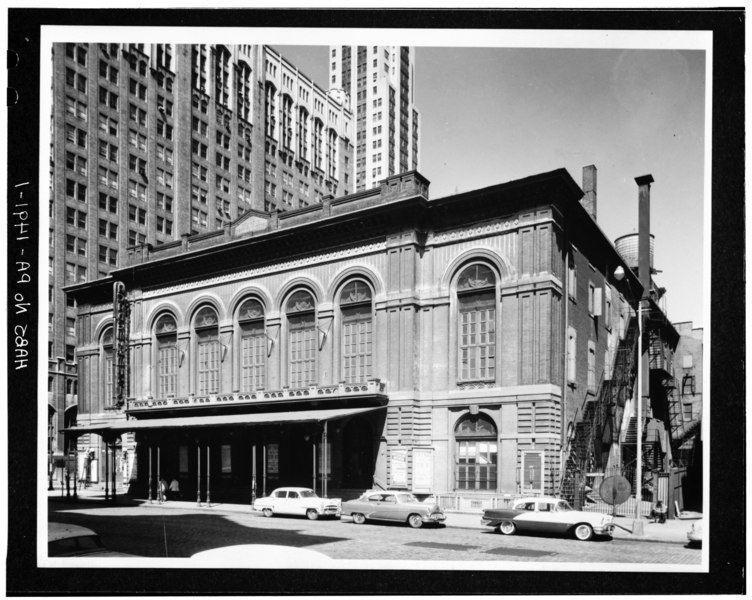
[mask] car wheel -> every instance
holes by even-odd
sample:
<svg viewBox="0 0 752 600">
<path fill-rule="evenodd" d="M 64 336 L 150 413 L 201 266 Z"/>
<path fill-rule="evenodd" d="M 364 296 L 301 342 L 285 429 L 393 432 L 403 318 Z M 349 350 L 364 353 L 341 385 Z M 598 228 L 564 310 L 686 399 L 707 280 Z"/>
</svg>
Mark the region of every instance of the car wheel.
<svg viewBox="0 0 752 600">
<path fill-rule="evenodd" d="M 309 509 L 306 511 L 306 515 L 309 520 L 314 520 L 318 519 L 318 512 L 314 509 Z"/>
<path fill-rule="evenodd" d="M 364 515 L 360 513 L 353 513 L 352 518 L 354 523 L 360 525 L 365 523 L 366 519 Z"/>
<path fill-rule="evenodd" d="M 414 514 L 409 515 L 407 521 L 410 527 L 415 528 L 419 528 L 424 524 L 419 514 L 412 513 Z"/>
<path fill-rule="evenodd" d="M 271 517 L 273 513 L 272 509 L 270 508 L 264 508 L 262 511 L 263 516 L 267 517 Z"/>
<path fill-rule="evenodd" d="M 507 535 L 511 535 L 515 534 L 516 530 L 516 526 L 513 522 L 509 521 L 503 521 L 499 526 L 499 530 L 502 534 Z"/>
<path fill-rule="evenodd" d="M 575 535 L 578 540 L 585 541 L 590 540 L 593 536 L 593 530 L 590 525 L 585 523 L 581 523 L 576 526 L 574 531 Z"/>
</svg>

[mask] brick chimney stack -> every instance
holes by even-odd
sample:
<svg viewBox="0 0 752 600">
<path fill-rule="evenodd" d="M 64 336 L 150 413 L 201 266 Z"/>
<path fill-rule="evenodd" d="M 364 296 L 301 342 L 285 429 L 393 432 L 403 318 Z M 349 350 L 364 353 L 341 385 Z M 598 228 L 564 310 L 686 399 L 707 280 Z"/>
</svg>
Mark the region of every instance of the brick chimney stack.
<svg viewBox="0 0 752 600">
<path fill-rule="evenodd" d="M 597 220 L 597 170 L 594 164 L 583 167 L 582 180 L 582 187 L 584 194 L 581 202 L 584 207 L 593 220 Z"/>
<path fill-rule="evenodd" d="M 638 186 L 638 196 L 639 200 L 638 211 L 638 274 L 640 282 L 643 288 L 643 298 L 648 295 L 650 288 L 651 271 L 650 266 L 650 186 L 654 181 L 653 176 L 649 174 L 634 178 Z"/>
</svg>

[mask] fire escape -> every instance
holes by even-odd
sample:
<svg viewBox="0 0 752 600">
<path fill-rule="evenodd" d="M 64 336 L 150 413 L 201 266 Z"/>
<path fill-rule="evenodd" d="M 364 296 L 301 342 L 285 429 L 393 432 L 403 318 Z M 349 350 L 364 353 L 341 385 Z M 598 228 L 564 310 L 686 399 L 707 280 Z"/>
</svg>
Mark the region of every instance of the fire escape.
<svg viewBox="0 0 752 600">
<path fill-rule="evenodd" d="M 652 301 L 645 321 L 646 337 L 649 365 L 650 391 L 650 405 L 643 407 L 643 437 L 642 451 L 644 472 L 666 472 L 669 468 L 671 459 L 685 440 L 685 425 L 682 414 L 681 397 L 677 393 L 672 364 L 673 352 L 678 340 L 678 334 L 669 322 L 661 309 Z M 636 460 L 637 418 L 631 417 L 623 442 L 623 465 L 628 468 Z"/>
<path fill-rule="evenodd" d="M 560 483 L 560 493 L 575 505 L 580 506 L 584 495 L 585 475 L 607 467 L 611 444 L 619 440 L 624 405 L 631 396 L 636 374 L 636 354 L 638 333 L 637 318 L 630 318 L 624 338 L 619 343 L 615 356 L 610 380 L 602 378 L 596 396 L 587 394 L 581 408 L 576 412 L 574 420 L 575 424 L 568 437 L 568 452 L 565 464 L 565 472 Z"/>
</svg>

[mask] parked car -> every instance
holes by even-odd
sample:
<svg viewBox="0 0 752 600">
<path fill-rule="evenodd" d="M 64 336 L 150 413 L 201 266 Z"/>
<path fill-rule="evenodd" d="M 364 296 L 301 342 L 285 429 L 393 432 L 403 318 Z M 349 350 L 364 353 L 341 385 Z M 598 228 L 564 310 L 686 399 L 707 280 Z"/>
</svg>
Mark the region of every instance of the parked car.
<svg viewBox="0 0 752 600">
<path fill-rule="evenodd" d="M 136 555 L 111 551 L 107 549 L 96 532 L 90 529 L 77 525 L 55 522 L 49 522 L 48 527 L 48 557 L 132 557 Z"/>
<path fill-rule="evenodd" d="M 268 496 L 256 499 L 253 508 L 262 512 L 264 516 L 270 517 L 274 514 L 304 515 L 309 519 L 314 520 L 322 516 L 340 517 L 342 500 L 338 498 L 320 498 L 312 489 L 300 487 L 282 487 L 276 489 Z"/>
<path fill-rule="evenodd" d="M 412 493 L 401 491 L 366 491 L 359 498 L 342 503 L 342 515 L 351 516 L 355 524 L 363 524 L 366 520 L 404 522 L 414 528 L 419 528 L 425 523 L 441 524 L 447 519 L 441 508 L 435 503 L 421 503 Z"/>
<path fill-rule="evenodd" d="M 698 520 L 693 522 L 690 528 L 687 533 L 687 536 L 690 546 L 702 546 L 704 525 L 702 518 Z"/>
<path fill-rule="evenodd" d="M 612 536 L 614 527 L 613 517 L 609 515 L 574 510 L 566 500 L 552 497 L 532 497 L 518 499 L 508 508 L 486 509 L 481 520 L 482 525 L 493 527 L 496 531 L 506 535 L 511 535 L 517 532 L 532 532 L 574 534 L 576 538 L 583 541 L 590 540 L 595 535 Z"/>
</svg>

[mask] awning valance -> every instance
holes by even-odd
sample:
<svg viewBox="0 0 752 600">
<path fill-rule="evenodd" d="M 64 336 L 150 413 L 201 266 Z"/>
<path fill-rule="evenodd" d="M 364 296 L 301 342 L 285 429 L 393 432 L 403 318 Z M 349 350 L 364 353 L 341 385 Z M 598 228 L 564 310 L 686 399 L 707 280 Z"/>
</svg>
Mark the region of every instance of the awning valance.
<svg viewBox="0 0 752 600">
<path fill-rule="evenodd" d="M 328 409 L 261 413 L 160 418 L 132 420 L 86 425 L 79 425 L 63 429 L 66 433 L 90 433 L 105 434 L 110 433 L 117 434 L 130 431 L 137 431 L 149 429 L 165 429 L 235 425 L 241 426 L 248 425 L 273 423 L 308 422 L 322 422 L 351 416 L 385 408 L 385 405 L 376 407 Z"/>
</svg>

